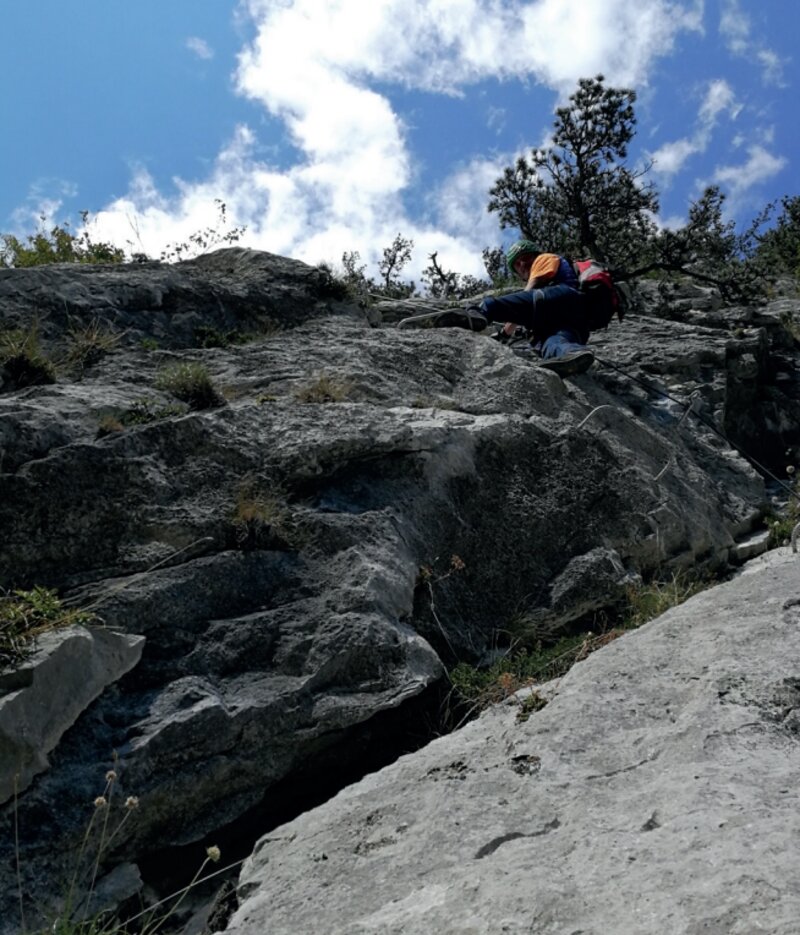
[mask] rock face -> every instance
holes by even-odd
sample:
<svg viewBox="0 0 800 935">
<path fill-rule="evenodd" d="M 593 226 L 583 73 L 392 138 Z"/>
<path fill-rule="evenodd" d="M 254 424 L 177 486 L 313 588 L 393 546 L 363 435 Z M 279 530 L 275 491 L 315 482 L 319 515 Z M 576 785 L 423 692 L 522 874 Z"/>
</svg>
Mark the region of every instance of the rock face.
<svg viewBox="0 0 800 935">
<path fill-rule="evenodd" d="M 427 935 L 434 932 L 651 935 L 767 932 L 784 935 L 797 932 L 800 887 L 797 880 L 800 747 L 800 593 L 797 557 L 784 548 L 748 565 L 736 579 L 705 592 L 601 650 L 540 691 L 550 700 L 545 708 L 526 717 L 519 698 L 490 710 L 476 721 L 375 774 L 259 841 L 240 878 L 240 907 L 225 930 L 230 935 L 324 931 L 333 935 Z"/>
<path fill-rule="evenodd" d="M 82 838 L 85 816 L 114 750 L 118 753 L 119 793 L 138 796 L 142 807 L 117 837 L 109 862 L 134 864 L 162 849 L 210 841 L 217 830 L 250 814 L 279 785 L 336 753 L 383 715 L 403 709 L 437 685 L 446 665 L 480 658 L 498 643 L 513 617 L 544 638 L 612 607 L 631 580 L 690 566 L 722 570 L 753 546 L 767 503 L 763 478 L 721 435 L 775 468 L 786 450 L 800 445 L 800 395 L 795 350 L 780 323 L 780 310 L 718 310 L 707 294 L 670 297 L 673 318 L 646 295 L 643 312 L 597 337 L 598 365 L 568 383 L 484 336 L 457 331 L 405 331 L 384 325 L 349 301 L 325 272 L 282 258 L 234 248 L 181 264 L 4 271 L 0 276 L 2 321 L 24 330 L 36 324 L 43 350 L 60 364 L 56 383 L 23 387 L 6 375 L 0 398 L 0 585 L 57 587 L 78 603 L 95 605 L 109 629 L 146 639 L 140 662 L 86 709 L 50 755 L 50 768 L 29 787 L 18 806 L 25 885 L 33 900 L 57 878 L 56 856 Z M 170 366 L 204 367 L 215 391 L 200 409 L 168 378 Z M 3 908 L 18 904 L 12 856 L 2 851 L 0 897 Z M 0 813 L 0 852 L 12 838 L 13 809 Z M 696 323 L 704 301 L 710 324 Z"/>
</svg>

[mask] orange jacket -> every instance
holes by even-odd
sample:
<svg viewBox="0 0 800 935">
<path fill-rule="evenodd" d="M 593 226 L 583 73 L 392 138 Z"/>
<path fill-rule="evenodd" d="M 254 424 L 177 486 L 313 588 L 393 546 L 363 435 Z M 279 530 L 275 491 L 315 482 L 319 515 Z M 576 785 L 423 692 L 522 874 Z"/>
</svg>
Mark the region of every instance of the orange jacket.
<svg viewBox="0 0 800 935">
<path fill-rule="evenodd" d="M 537 256 L 532 265 L 529 272 L 529 276 L 525 289 L 529 290 L 534 288 L 534 280 L 538 288 L 546 284 L 558 274 L 561 264 L 561 257 L 557 255 L 549 253 L 542 253 Z"/>
</svg>

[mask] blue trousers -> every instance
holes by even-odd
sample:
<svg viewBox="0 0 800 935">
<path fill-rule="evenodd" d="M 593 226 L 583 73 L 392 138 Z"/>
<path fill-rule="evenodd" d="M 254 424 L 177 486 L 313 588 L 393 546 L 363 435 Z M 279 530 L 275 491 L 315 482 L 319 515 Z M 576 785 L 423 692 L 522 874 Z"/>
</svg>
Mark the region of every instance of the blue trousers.
<svg viewBox="0 0 800 935">
<path fill-rule="evenodd" d="M 530 330 L 544 358 L 558 357 L 584 348 L 589 336 L 584 305 L 585 295 L 572 287 L 565 285 L 555 285 L 538 289 L 522 291 L 499 297 L 487 297 L 481 304 L 481 311 L 491 321 L 516 323 Z"/>
</svg>

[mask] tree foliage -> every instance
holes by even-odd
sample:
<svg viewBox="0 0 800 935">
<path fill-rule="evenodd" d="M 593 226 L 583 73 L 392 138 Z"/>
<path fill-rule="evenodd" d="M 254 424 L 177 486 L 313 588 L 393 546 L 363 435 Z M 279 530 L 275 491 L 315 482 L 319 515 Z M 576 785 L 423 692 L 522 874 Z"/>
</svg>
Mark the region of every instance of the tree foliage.
<svg viewBox="0 0 800 935">
<path fill-rule="evenodd" d="M 724 220 L 724 195 L 717 186 L 710 186 L 689 207 L 687 223 L 676 231 L 656 226 L 655 219 L 659 206 L 656 188 L 645 178 L 652 165 L 647 164 L 635 169 L 626 164 L 629 145 L 635 134 L 635 92 L 606 86 L 602 75 L 581 81 L 568 106 L 557 109 L 551 141 L 505 169 L 492 188 L 487 210 L 497 213 L 502 227 L 518 229 L 522 236 L 541 245 L 541 249 L 576 256 L 587 253 L 611 265 L 618 280 L 631 279 L 656 271 L 684 274 L 718 287 L 728 298 L 748 298 L 761 287 L 767 267 L 766 256 L 776 257 L 776 265 L 792 271 L 798 266 L 797 242 L 800 229 L 800 204 L 797 199 L 784 199 L 784 214 L 773 232 L 758 236 L 769 212 L 762 213 L 745 233 L 737 235 L 733 222 Z"/>
<path fill-rule="evenodd" d="M 120 263 L 124 261 L 124 250 L 109 243 L 93 241 L 85 226 L 81 233 L 77 234 L 70 230 L 69 223 L 54 226 L 49 230 L 43 229 L 21 240 L 14 235 L 6 234 L 0 235 L 0 267 L 15 267 L 19 268 L 60 263 L 101 264 L 106 263 Z M 82 222 L 86 225 L 88 220 L 88 211 L 81 213 Z M 46 220 L 43 216 L 40 220 L 44 226 Z"/>
<path fill-rule="evenodd" d="M 507 167 L 491 189 L 488 210 L 497 213 L 502 227 L 518 229 L 522 236 L 542 245 L 543 249 L 573 255 L 587 253 L 622 267 L 634 261 L 638 242 L 654 233 L 653 215 L 659 208 L 654 188 L 641 180 L 649 166 L 637 171 L 626 165 L 627 148 L 635 133 L 635 91 L 605 87 L 603 75 L 590 79 L 582 79 L 568 106 L 557 109 L 552 138 L 549 145 L 533 149 L 529 157 L 521 156 L 513 166 Z"/>
<path fill-rule="evenodd" d="M 784 274 L 799 277 L 800 273 L 800 196 L 786 196 L 781 201 L 782 210 L 774 225 L 764 233 L 754 232 L 753 238 L 756 242 L 754 253 L 757 258 L 772 268 L 776 274 Z M 774 206 L 769 206 L 764 213 L 765 216 Z"/>
<path fill-rule="evenodd" d="M 468 274 L 462 274 L 444 269 L 438 262 L 438 251 L 429 255 L 429 265 L 422 271 L 421 278 L 427 289 L 428 294 L 435 298 L 452 299 L 456 300 L 474 296 L 491 289 L 493 284 L 490 280 L 478 278 Z"/>
<path fill-rule="evenodd" d="M 374 297 L 404 299 L 414 295 L 416 288 L 415 283 L 404 281 L 400 276 L 411 258 L 413 247 L 413 240 L 405 238 L 399 232 L 390 245 L 384 248 L 378 267 L 380 278 L 379 282 L 366 275 L 366 264 L 361 262 L 361 257 L 359 251 L 346 251 L 342 254 L 343 278 L 345 282 L 352 291 L 365 297 Z"/>
</svg>

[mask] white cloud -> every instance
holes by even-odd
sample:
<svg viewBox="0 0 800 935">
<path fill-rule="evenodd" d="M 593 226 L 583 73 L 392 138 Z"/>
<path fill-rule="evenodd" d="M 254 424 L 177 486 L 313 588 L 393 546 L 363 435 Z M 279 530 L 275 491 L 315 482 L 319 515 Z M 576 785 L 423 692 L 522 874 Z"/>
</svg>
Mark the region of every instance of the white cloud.
<svg viewBox="0 0 800 935">
<path fill-rule="evenodd" d="M 736 54 L 743 54 L 747 49 L 751 39 L 751 25 L 749 17 L 743 12 L 737 0 L 724 0 L 720 18 L 720 32 L 730 50 Z"/>
<path fill-rule="evenodd" d="M 199 58 L 205 60 L 211 60 L 214 56 L 214 51 L 204 39 L 195 36 L 187 38 L 185 45 L 191 51 Z"/>
<path fill-rule="evenodd" d="M 699 116 L 702 123 L 707 126 L 714 124 L 721 113 L 726 111 L 733 120 L 741 110 L 741 105 L 736 102 L 734 91 L 725 79 L 717 79 L 710 83 L 704 100 L 699 112 Z"/>
<path fill-rule="evenodd" d="M 12 227 L 21 236 L 29 234 L 31 230 L 48 229 L 59 223 L 58 215 L 66 199 L 74 198 L 77 194 L 77 186 L 72 182 L 64 179 L 42 178 L 32 184 L 24 203 L 14 210 L 11 215 Z"/>
<path fill-rule="evenodd" d="M 654 172 L 663 179 L 668 180 L 682 170 L 691 157 L 706 152 L 711 142 L 714 129 L 721 114 L 726 113 L 731 120 L 735 120 L 741 110 L 741 106 L 737 101 L 733 90 L 725 79 L 716 79 L 709 83 L 698 113 L 696 128 L 691 136 L 664 144 L 657 150 L 649 153 L 654 165 Z"/>
<path fill-rule="evenodd" d="M 757 51 L 756 55 L 762 66 L 763 70 L 763 77 L 766 84 L 781 86 L 785 86 L 783 71 L 785 61 L 772 50 L 762 48 Z"/>
<path fill-rule="evenodd" d="M 252 40 L 240 53 L 235 79 L 238 91 L 278 118 L 299 154 L 294 165 L 278 167 L 255 158 L 255 132 L 243 126 L 219 156 L 208 178 L 195 182 L 176 180 L 174 196 L 158 193 L 146 173 L 138 172 L 127 196 L 108 206 L 97 222 L 103 231 L 129 231 L 134 214 L 147 252 L 158 254 L 162 246 L 214 221 L 213 198 L 224 199 L 233 223 L 248 225 L 247 244 L 308 260 L 339 259 L 343 250 L 358 249 L 365 261 L 374 262 L 399 230 L 416 241 L 418 251 L 447 244 L 467 272 L 479 262 L 480 247 L 497 237 L 496 221 L 486 214 L 486 186 L 500 173 L 488 160 L 478 160 L 455 172 L 433 197 L 434 215 L 431 223 L 412 222 L 403 201 L 415 182 L 417 169 L 406 128 L 390 97 L 396 87 L 450 95 L 466 95 L 473 84 L 486 79 L 536 81 L 566 96 L 580 77 L 603 71 L 610 85 L 643 86 L 656 59 L 669 53 L 680 31 L 701 29 L 702 0 L 531 0 L 514 4 L 504 0 L 370 0 L 242 0 L 242 9 L 253 23 Z M 200 56 L 208 46 L 192 38 L 190 48 Z"/>
<path fill-rule="evenodd" d="M 782 157 L 775 156 L 759 145 L 753 145 L 748 148 L 748 157 L 745 163 L 735 166 L 723 166 L 716 169 L 713 177 L 714 181 L 726 187 L 733 202 L 740 200 L 750 189 L 780 172 L 787 165 L 787 160 Z"/>
<path fill-rule="evenodd" d="M 700 148 L 696 139 L 686 138 L 664 144 L 657 150 L 650 153 L 654 171 L 657 175 L 668 178 L 673 176 L 680 171 L 691 156 L 699 152 Z"/>
<path fill-rule="evenodd" d="M 490 106 L 487 112 L 487 124 L 488 128 L 499 134 L 506 128 L 508 114 L 507 109 Z"/>
<path fill-rule="evenodd" d="M 720 32 L 730 52 L 735 55 L 759 62 L 762 67 L 762 79 L 766 84 L 783 85 L 783 60 L 772 50 L 765 47 L 753 33 L 752 23 L 748 15 L 742 10 L 739 0 L 723 0 L 719 26 Z"/>
</svg>

